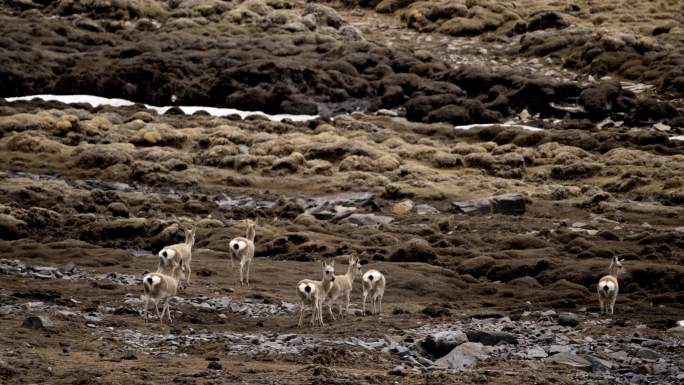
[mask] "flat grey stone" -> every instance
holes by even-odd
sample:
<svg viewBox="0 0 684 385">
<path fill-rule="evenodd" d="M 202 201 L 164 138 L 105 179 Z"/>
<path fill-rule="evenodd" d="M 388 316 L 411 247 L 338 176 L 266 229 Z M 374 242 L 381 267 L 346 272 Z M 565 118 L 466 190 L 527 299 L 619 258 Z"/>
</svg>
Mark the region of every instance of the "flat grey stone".
<svg viewBox="0 0 684 385">
<path fill-rule="evenodd" d="M 651 360 L 656 360 L 661 357 L 661 354 L 656 351 L 652 349 L 646 348 L 641 348 L 636 352 L 636 356 L 639 358 Z"/>
<path fill-rule="evenodd" d="M 560 353 L 565 352 L 569 352 L 572 350 L 569 345 L 565 345 L 554 344 L 550 346 L 549 351 L 550 354 Z"/>
<path fill-rule="evenodd" d="M 588 369 L 593 365 L 588 360 L 583 357 L 573 353 L 565 352 L 556 354 L 547 358 L 546 361 L 551 362 L 562 364 L 570 366 L 577 368 Z"/>
<path fill-rule="evenodd" d="M 591 371 L 595 373 L 601 373 L 608 372 L 615 365 L 609 361 L 600 358 L 595 356 L 590 355 L 585 357 L 591 364 Z"/>
<path fill-rule="evenodd" d="M 541 347 L 537 346 L 530 348 L 527 352 L 527 356 L 530 358 L 544 358 L 548 357 L 548 354 Z"/>
<path fill-rule="evenodd" d="M 481 343 L 467 342 L 460 345 L 455 348 L 445 356 L 435 361 L 436 367 L 451 369 L 463 369 L 475 365 L 478 361 L 483 360 L 489 357 L 487 350 Z"/>
</svg>

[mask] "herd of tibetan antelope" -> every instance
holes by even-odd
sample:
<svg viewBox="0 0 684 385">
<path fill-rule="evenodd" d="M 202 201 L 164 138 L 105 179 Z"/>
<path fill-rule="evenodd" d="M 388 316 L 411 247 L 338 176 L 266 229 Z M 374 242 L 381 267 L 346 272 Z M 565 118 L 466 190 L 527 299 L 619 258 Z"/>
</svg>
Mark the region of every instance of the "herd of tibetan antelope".
<svg viewBox="0 0 684 385">
<path fill-rule="evenodd" d="M 349 259 L 347 273 L 335 276 L 334 260 L 322 261 L 322 280 L 303 279 L 297 283 L 296 290 L 300 303 L 300 310 L 298 326 L 302 326 L 305 306 L 311 306 L 311 324 L 324 326 L 323 315 L 323 306 L 327 303 L 331 319 L 335 320 L 333 305 L 338 303 L 338 315 L 343 316 L 349 313 L 350 297 L 355 277 L 362 276 L 363 298 L 363 314 L 366 314 L 366 301 L 369 295 L 372 305 L 371 314 L 379 314 L 382 310 L 382 301 L 386 283 L 384 275 L 377 270 L 367 270 L 364 274 L 358 257 L 353 255 Z M 164 247 L 159 253 L 159 264 L 156 272 L 143 275 L 145 311 L 145 320 L 149 320 L 149 309 L 150 301 L 154 304 L 159 321 L 163 323 L 164 315 L 172 322 L 169 306 L 170 299 L 176 295 L 181 284 L 186 285 L 190 284 L 192 250 L 195 240 L 195 229 L 185 229 L 185 242 Z M 240 285 L 249 285 L 250 268 L 255 254 L 256 223 L 246 220 L 246 236 L 232 239 L 229 244 L 232 255 L 230 259 L 233 268 L 233 259 L 239 259 Z M 619 288 L 618 277 L 623 268 L 622 261 L 614 256 L 609 267 L 609 274 L 600 279 L 597 287 L 598 297 L 602 314 L 613 314 Z M 162 303 L 162 313 L 158 310 Z"/>
</svg>

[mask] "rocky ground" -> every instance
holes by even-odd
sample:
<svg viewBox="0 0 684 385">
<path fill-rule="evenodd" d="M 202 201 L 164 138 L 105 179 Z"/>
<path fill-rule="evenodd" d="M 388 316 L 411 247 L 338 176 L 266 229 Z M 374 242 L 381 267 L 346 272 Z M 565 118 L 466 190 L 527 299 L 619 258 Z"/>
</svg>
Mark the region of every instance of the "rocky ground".
<svg viewBox="0 0 684 385">
<path fill-rule="evenodd" d="M 45 93 L 94 94 L 160 105 L 208 105 L 271 113 L 318 114 L 318 119 L 302 122 L 269 120 L 265 115 L 216 117 L 201 113 L 187 116 L 174 107 L 162 116 L 140 105 L 114 107 L 39 101 L 0 101 L 0 383 L 167 383 L 480 383 L 606 383 L 675 384 L 684 380 L 684 285 L 684 141 L 674 139 L 684 133 L 681 79 L 682 22 L 679 2 L 635 2 L 624 8 L 607 1 L 422 1 L 315 3 L 270 1 L 23 1 L 3 1 L 0 28 L 0 97 Z M 381 316 L 361 315 L 359 287 L 354 288 L 352 314 L 325 327 L 296 327 L 298 313 L 294 285 L 300 278 L 320 276 L 318 260 L 335 256 L 339 274 L 349 253 L 360 254 L 364 267 L 382 270 L 389 280 Z M 156 268 L 156 251 L 181 240 L 183 228 L 197 226 L 192 284 L 173 301 L 174 324 L 145 323 L 141 315 L 141 275 Z M 251 288 L 239 287 L 227 250 L 229 239 L 243 234 L 245 218 L 259 218 Z M 615 316 L 599 316 L 595 290 L 613 255 L 626 259 Z M 453 127 L 475 123 L 499 123 L 469 128 Z"/>
</svg>

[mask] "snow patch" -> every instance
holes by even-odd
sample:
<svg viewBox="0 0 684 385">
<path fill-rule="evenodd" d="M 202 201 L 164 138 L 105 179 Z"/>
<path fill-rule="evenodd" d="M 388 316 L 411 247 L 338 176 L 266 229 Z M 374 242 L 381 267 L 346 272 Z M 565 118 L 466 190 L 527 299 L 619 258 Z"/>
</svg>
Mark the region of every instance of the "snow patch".
<svg viewBox="0 0 684 385">
<path fill-rule="evenodd" d="M 87 103 L 94 107 L 105 105 L 116 107 L 131 106 L 136 103 L 128 100 L 115 98 L 107 98 L 90 95 L 62 95 L 44 94 L 42 95 L 33 95 L 18 97 L 5 98 L 8 102 L 21 101 L 29 101 L 33 99 L 38 99 L 46 101 L 56 101 L 69 104 L 76 103 Z M 318 115 L 269 114 L 259 111 L 245 111 L 229 108 L 223 108 L 199 106 L 178 106 L 184 113 L 189 115 L 199 111 L 204 111 L 213 116 L 221 117 L 236 114 L 243 119 L 251 115 L 262 115 L 273 121 L 280 121 L 287 119 L 294 121 L 306 121 L 318 118 Z M 165 106 L 161 107 L 145 104 L 146 108 L 154 110 L 159 114 L 163 114 L 173 106 Z"/>
<path fill-rule="evenodd" d="M 503 123 L 499 124 L 498 123 L 488 124 L 478 124 L 464 125 L 454 126 L 455 129 L 462 130 L 468 130 L 477 127 L 491 127 L 495 126 L 510 127 L 517 127 L 525 130 L 534 131 L 543 131 L 543 129 L 541 128 L 525 125 L 513 123 L 507 123 Z"/>
<path fill-rule="evenodd" d="M 684 135 L 676 135 L 678 136 L 673 136 L 668 139 L 672 140 L 675 140 L 684 141 Z"/>
</svg>

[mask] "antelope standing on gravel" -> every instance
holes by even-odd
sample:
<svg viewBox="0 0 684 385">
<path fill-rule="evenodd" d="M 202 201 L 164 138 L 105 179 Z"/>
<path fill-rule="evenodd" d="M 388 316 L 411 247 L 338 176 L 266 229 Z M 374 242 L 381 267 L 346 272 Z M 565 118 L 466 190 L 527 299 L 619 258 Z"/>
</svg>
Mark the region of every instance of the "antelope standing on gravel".
<svg viewBox="0 0 684 385">
<path fill-rule="evenodd" d="M 321 326 L 325 326 L 322 315 L 323 304 L 335 281 L 334 260 L 329 262 L 323 261 L 323 276 L 321 281 L 306 279 L 299 281 L 297 285 L 297 293 L 300 300 L 300 314 L 298 324 L 299 328 L 303 325 L 304 309 L 306 305 L 311 306 L 312 312 L 311 324 L 314 326 L 317 320 Z"/>
<path fill-rule="evenodd" d="M 249 285 L 249 274 L 252 262 L 255 252 L 255 246 L 254 244 L 256 223 L 248 220 L 247 221 L 246 237 L 238 237 L 231 240 L 229 246 L 231 252 L 235 258 L 240 260 L 240 285 L 243 286 L 244 284 Z M 231 268 L 233 264 L 233 257 L 231 257 Z M 246 276 L 246 280 L 242 280 L 244 276 Z"/>
<path fill-rule="evenodd" d="M 366 314 L 366 299 L 370 294 L 372 306 L 372 314 L 382 313 L 382 301 L 384 294 L 386 282 L 383 274 L 376 270 L 369 270 L 362 275 L 363 295 L 363 313 Z"/>
<path fill-rule="evenodd" d="M 172 297 L 176 295 L 180 281 L 183 275 L 181 265 L 175 256 L 171 256 L 168 254 L 165 256 L 160 256 L 160 270 L 163 265 L 165 269 L 169 269 L 170 274 L 160 273 L 161 272 L 150 273 L 143 276 L 143 284 L 144 292 L 143 299 L 145 303 L 145 321 L 148 322 L 149 318 L 149 306 L 150 302 L 154 303 L 157 316 L 162 324 L 165 312 L 170 322 L 172 322 L 169 306 L 169 302 Z M 159 311 L 159 304 L 163 302 L 163 309 L 161 315 Z"/>
<path fill-rule="evenodd" d="M 335 276 L 334 284 L 328 294 L 327 298 L 329 311 L 332 319 L 335 320 L 332 309 L 334 304 L 337 302 L 340 316 L 347 315 L 349 311 L 350 297 L 353 286 L 354 278 L 361 273 L 361 265 L 357 256 L 350 256 L 347 272 L 343 275 L 339 275 Z M 342 311 L 342 303 L 343 295 L 346 300 L 346 305 L 344 315 Z"/>
<path fill-rule="evenodd" d="M 614 314 L 614 305 L 616 301 L 619 289 L 618 278 L 619 273 L 621 272 L 623 268 L 622 264 L 623 260 L 619 260 L 617 256 L 613 258 L 609 267 L 609 274 L 600 279 L 597 287 L 598 297 L 602 314 Z"/>
<path fill-rule="evenodd" d="M 184 278 L 187 286 L 190 282 L 191 269 L 190 266 L 192 259 L 192 250 L 195 240 L 195 235 L 196 229 L 185 229 L 185 242 L 164 247 L 159 253 L 160 261 L 157 272 L 169 275 L 173 275 L 171 269 L 162 264 L 168 259 L 173 260 L 178 262 L 181 272 L 185 272 L 187 274 Z"/>
</svg>

